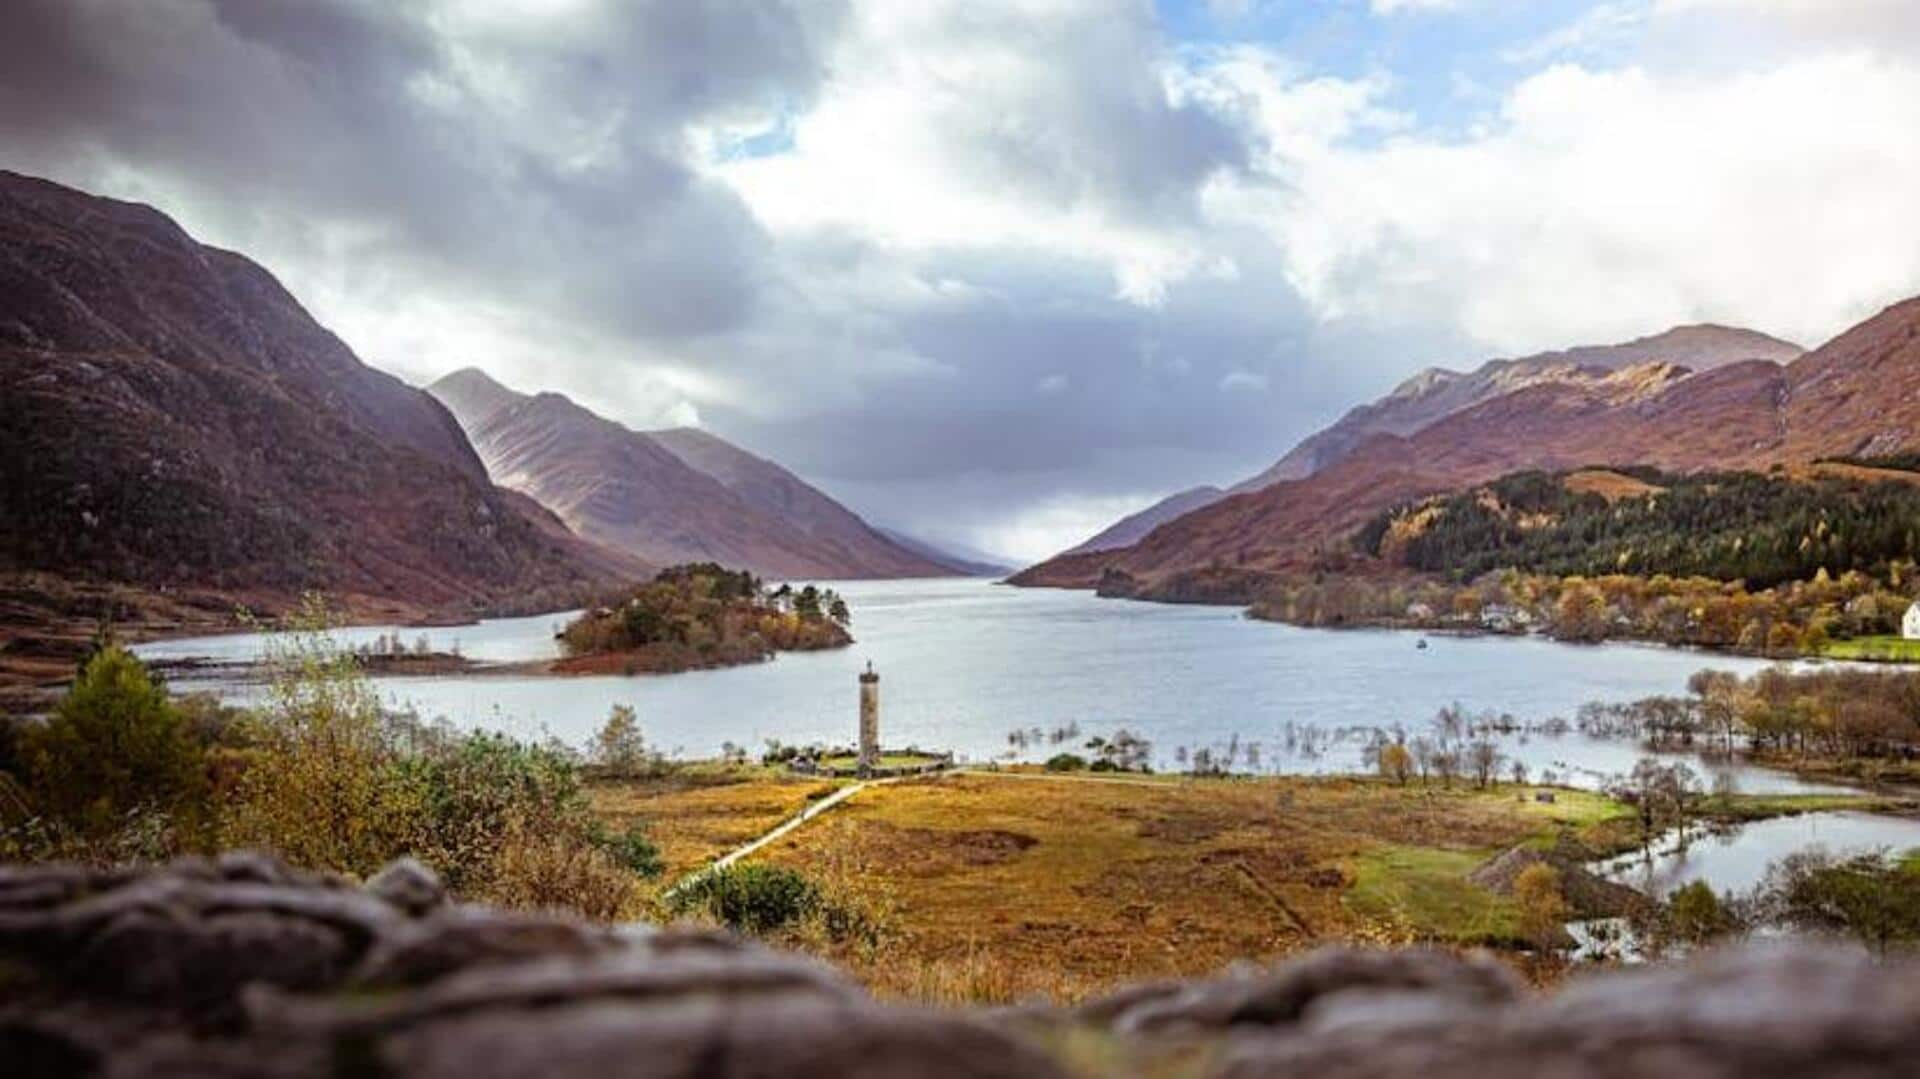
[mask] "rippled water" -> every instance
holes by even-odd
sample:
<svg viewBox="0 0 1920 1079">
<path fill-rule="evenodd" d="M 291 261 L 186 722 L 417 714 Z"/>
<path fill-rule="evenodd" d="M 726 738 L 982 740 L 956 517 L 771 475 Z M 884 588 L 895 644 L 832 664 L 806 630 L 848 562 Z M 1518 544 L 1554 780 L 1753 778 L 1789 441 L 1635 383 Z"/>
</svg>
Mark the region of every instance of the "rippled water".
<svg viewBox="0 0 1920 1079">
<path fill-rule="evenodd" d="M 617 702 L 634 706 L 654 743 L 690 756 L 712 754 L 726 741 L 757 748 L 765 741 L 848 743 L 855 733 L 856 673 L 870 659 L 882 675 L 883 731 L 888 745 L 951 749 L 978 761 L 1004 754 L 1012 729 L 1078 727 L 1081 738 L 1127 728 L 1152 740 L 1164 765 L 1178 748 L 1223 747 L 1231 738 L 1261 746 L 1259 771 L 1336 772 L 1359 768 L 1365 730 L 1397 724 L 1419 731 L 1449 701 L 1535 720 L 1568 715 L 1582 702 L 1680 693 L 1688 676 L 1705 665 L 1748 672 L 1756 661 L 1631 645 L 1573 646 L 1534 639 L 1428 637 L 1406 632 L 1309 630 L 1247 620 L 1237 609 L 1151 605 L 1098 599 L 1086 593 L 1015 589 L 985 582 L 944 580 L 837 584 L 854 609 L 856 646 L 832 653 L 790 654 L 757 666 L 656 677 L 548 677 L 485 675 L 380 678 L 377 684 L 389 703 L 462 723 L 583 742 Z M 566 617 L 551 614 L 448 629 L 396 630 L 409 643 L 424 632 L 434 647 L 496 662 L 556 655 L 553 633 Z M 1509 738 L 1504 747 L 1536 773 L 1546 767 L 1579 784 L 1624 771 L 1642 754 L 1632 743 L 1570 736 Z M 259 654 L 258 636 L 224 636 L 152 643 L 138 650 L 149 657 L 239 659 Z M 1778 774 L 1743 767 L 1740 788 L 1754 792 L 1821 789 Z M 392 627 L 366 627 L 339 632 L 346 644 L 369 641 Z M 1024 754 L 1035 759 L 1059 750 L 1044 738 Z M 244 698 L 247 687 L 215 684 L 226 695 Z"/>
</svg>

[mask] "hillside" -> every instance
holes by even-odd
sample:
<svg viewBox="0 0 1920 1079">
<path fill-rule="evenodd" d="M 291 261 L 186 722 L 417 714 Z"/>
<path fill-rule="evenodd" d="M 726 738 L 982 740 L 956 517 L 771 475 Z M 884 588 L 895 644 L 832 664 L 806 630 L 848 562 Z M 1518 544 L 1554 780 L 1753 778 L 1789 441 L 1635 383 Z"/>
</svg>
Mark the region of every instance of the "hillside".
<svg viewBox="0 0 1920 1079">
<path fill-rule="evenodd" d="M 1081 554 L 1128 547 L 1136 543 L 1161 525 L 1224 498 L 1228 493 L 1214 486 L 1200 486 L 1176 493 L 1136 513 L 1123 518 L 1099 533 L 1064 553 L 1068 555 Z"/>
<path fill-rule="evenodd" d="M 126 597 L 195 594 L 228 613 L 237 597 L 272 606 L 309 588 L 329 591 L 345 606 L 371 602 L 390 614 L 445 616 L 571 600 L 647 568 L 574 537 L 552 516 L 493 484 L 450 413 L 426 394 L 362 363 L 346 345 L 318 324 L 266 270 L 239 255 L 199 244 L 170 219 L 150 207 L 100 198 L 30 177 L 0 172 L 0 442 L 0 570 L 37 596 L 73 587 L 127 586 Z"/>
<path fill-rule="evenodd" d="M 557 393 L 519 394 L 472 368 L 450 374 L 427 388 L 460 419 L 493 479 L 546 505 L 582 535 L 656 564 L 713 561 L 772 577 L 873 578 L 944 576 L 953 572 L 888 540 L 847 509 L 785 469 L 704 432 L 688 429 L 641 433 L 602 417 Z"/>
<path fill-rule="evenodd" d="M 1671 476 L 1648 469 L 1628 473 L 1588 470 L 1565 474 L 1518 473 L 1455 493 L 1399 507 L 1376 516 L 1354 537 L 1358 549 L 1394 564 L 1466 582 L 1500 568 L 1557 576 L 1597 576 L 1616 573 L 1742 581 L 1750 590 L 1858 571 L 1888 578 L 1891 565 L 1920 560 L 1920 474 L 1854 466 L 1830 469 L 1819 466 L 1792 472 L 1705 472 Z"/>
<path fill-rule="evenodd" d="M 1351 553 L 1344 539 L 1387 507 L 1530 469 L 1561 471 L 1592 465 L 1649 466 L 1680 473 L 1713 468 L 1753 468 L 1863 452 L 1885 453 L 1920 442 L 1920 303 L 1908 301 L 1886 311 L 1823 347 L 1784 366 L 1761 359 L 1727 364 L 1696 374 L 1669 363 L 1642 364 L 1579 380 L 1535 382 L 1453 413 L 1408 436 L 1373 434 L 1336 462 L 1307 477 L 1228 498 L 1163 526 L 1126 550 L 1051 560 L 1017 575 L 1014 583 L 1093 588 L 1110 569 L 1129 575 L 1128 591 L 1177 596 L 1184 586 L 1172 578 L 1206 569 L 1263 572 L 1310 567 Z"/>
<path fill-rule="evenodd" d="M 1280 481 L 1302 479 L 1349 456 L 1369 438 L 1380 433 L 1407 437 L 1446 417 L 1483 401 L 1544 383 L 1591 384 L 1623 368 L 1661 362 L 1698 372 L 1753 359 L 1785 364 L 1804 354 L 1799 346 L 1751 330 L 1709 325 L 1679 327 L 1619 345 L 1579 347 L 1515 359 L 1492 360 L 1467 373 L 1431 367 L 1407 380 L 1382 399 L 1354 408 L 1329 428 L 1308 437 L 1266 471 L 1231 488 L 1234 494 L 1255 491 Z"/>
</svg>

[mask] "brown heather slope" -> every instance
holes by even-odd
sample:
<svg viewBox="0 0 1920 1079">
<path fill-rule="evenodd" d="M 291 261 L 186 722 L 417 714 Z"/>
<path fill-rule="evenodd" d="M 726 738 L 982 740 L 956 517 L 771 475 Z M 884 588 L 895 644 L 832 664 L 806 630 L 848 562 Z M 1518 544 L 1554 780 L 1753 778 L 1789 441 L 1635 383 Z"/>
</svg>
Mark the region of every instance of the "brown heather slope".
<svg viewBox="0 0 1920 1079">
<path fill-rule="evenodd" d="M 1063 587 L 1093 587 L 1111 570 L 1134 578 L 1119 589 L 1175 598 L 1193 587 L 1175 579 L 1208 569 L 1266 571 L 1302 569 L 1351 552 L 1346 539 L 1370 516 L 1397 503 L 1493 479 L 1520 469 L 1566 470 L 1590 466 L 1646 464 L 1674 471 L 1800 463 L 1822 455 L 1890 452 L 1920 444 L 1920 301 L 1908 300 L 1785 367 L 1762 360 L 1731 364 L 1693 375 L 1666 363 L 1630 367 L 1594 381 L 1537 383 L 1474 405 L 1407 437 L 1375 435 L 1337 463 L 1309 477 L 1229 498 L 1165 525 L 1129 549 L 1056 559 L 1021 572 L 1013 583 Z"/>
<path fill-rule="evenodd" d="M 104 199 L 36 179 L 0 172 L 0 444 L 0 572 L 30 592 L 129 584 L 131 596 L 192 591 L 272 603 L 307 589 L 329 590 L 347 606 L 439 618 L 562 602 L 645 570 L 632 560 L 592 546 L 519 497 L 495 487 L 450 414 L 429 396 L 361 363 L 344 343 L 316 323 L 268 272 L 240 255 L 198 244 L 167 217 L 149 207 Z"/>
<path fill-rule="evenodd" d="M 1491 361 L 1468 373 L 1432 367 L 1406 380 L 1384 398 L 1352 409 L 1333 425 L 1305 439 L 1268 470 L 1232 488 L 1232 493 L 1254 492 L 1279 481 L 1303 479 L 1346 458 L 1375 434 L 1410 436 L 1440 420 L 1479 403 L 1535 385 L 1551 383 L 1588 384 L 1626 367 L 1660 362 L 1700 372 L 1743 361 L 1762 360 L 1785 364 L 1805 353 L 1799 346 L 1747 329 L 1711 325 L 1681 326 L 1659 334 L 1612 346 L 1586 346 L 1520 358 Z"/>
<path fill-rule="evenodd" d="M 584 536 L 660 565 L 709 560 L 767 576 L 846 579 L 949 576 L 951 571 L 884 538 L 848 510 L 781 467 L 697 430 L 641 433 L 604 418 L 557 393 L 519 394 L 471 367 L 449 375 L 428 387 L 464 425 L 493 479 L 540 502 Z"/>
</svg>

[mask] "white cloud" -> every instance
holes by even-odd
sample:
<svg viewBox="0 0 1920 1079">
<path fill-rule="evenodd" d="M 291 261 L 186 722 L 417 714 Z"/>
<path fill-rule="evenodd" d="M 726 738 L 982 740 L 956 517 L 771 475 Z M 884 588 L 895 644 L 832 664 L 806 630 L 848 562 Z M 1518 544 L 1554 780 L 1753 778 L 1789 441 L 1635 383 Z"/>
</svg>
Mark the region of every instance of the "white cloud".
<svg viewBox="0 0 1920 1079">
<path fill-rule="evenodd" d="M 1210 194 L 1215 219 L 1264 228 L 1285 254 L 1288 280 L 1324 317 L 1454 324 L 1492 349 L 1518 350 L 1620 338 L 1668 323 L 1704 318 L 1741 322 L 1817 342 L 1884 303 L 1920 288 L 1920 148 L 1920 70 L 1858 52 L 1836 51 L 1721 80 L 1701 81 L 1634 68 L 1606 72 L 1559 65 L 1521 82 L 1486 133 L 1458 141 L 1406 134 L 1369 146 L 1333 139 L 1290 148 L 1280 132 L 1269 168 L 1286 186 L 1222 181 Z M 1342 115 L 1364 113 L 1367 94 Z"/>
<path fill-rule="evenodd" d="M 710 172 L 738 190 L 766 226 L 786 235 L 844 230 L 890 251 L 1025 251 L 1107 266 L 1117 297 L 1151 308 L 1165 302 L 1168 287 L 1207 267 L 1193 231 L 1193 187 L 1234 149 L 1227 133 L 1204 112 L 1172 98 L 1160 74 L 1160 44 L 1147 6 L 1086 0 L 1024 0 L 989 6 L 962 0 L 925 0 L 911 4 L 863 4 L 828 64 L 830 74 L 816 107 L 795 121 L 790 152 L 710 161 Z"/>
<path fill-rule="evenodd" d="M 999 552 L 1027 563 L 1037 562 L 1086 540 L 1120 518 L 1139 511 L 1156 502 L 1162 494 L 1131 494 L 1120 496 L 1057 495 L 1020 509 L 1002 520 L 980 527 L 969 536 L 970 543 L 983 549 Z"/>
<path fill-rule="evenodd" d="M 1041 394 L 1050 395 L 1061 393 L 1069 388 L 1070 382 L 1068 375 L 1060 373 L 1054 373 L 1041 378 L 1036 384 L 1036 391 Z"/>
<path fill-rule="evenodd" d="M 1224 392 L 1254 392 L 1265 393 L 1270 383 L 1267 375 L 1236 369 L 1223 376 L 1219 383 L 1219 388 Z"/>
</svg>

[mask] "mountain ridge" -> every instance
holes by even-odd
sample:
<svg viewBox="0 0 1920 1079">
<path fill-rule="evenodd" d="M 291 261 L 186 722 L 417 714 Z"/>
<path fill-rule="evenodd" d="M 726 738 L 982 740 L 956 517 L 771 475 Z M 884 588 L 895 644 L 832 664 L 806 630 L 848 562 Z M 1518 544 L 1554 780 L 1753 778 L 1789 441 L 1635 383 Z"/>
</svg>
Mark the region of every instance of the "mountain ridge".
<svg viewBox="0 0 1920 1079">
<path fill-rule="evenodd" d="M 464 368 L 426 387 L 447 406 L 472 440 L 488 473 L 504 486 L 520 491 L 547 506 L 581 535 L 658 564 L 711 560 L 771 577 L 842 579 L 945 576 L 953 571 L 895 544 L 845 507 L 778 464 L 695 428 L 639 432 L 595 413 L 560 393 L 525 394 L 508 388 L 476 368 Z"/>
<path fill-rule="evenodd" d="M 1339 459 L 1306 477 L 1241 492 L 1161 526 L 1127 549 L 1058 558 L 1015 574 L 1013 583 L 1091 588 L 1114 572 L 1150 592 L 1154 582 L 1207 570 L 1266 572 L 1306 569 L 1346 553 L 1342 542 L 1372 512 L 1525 469 L 1568 469 L 1599 465 L 1650 465 L 1680 472 L 1713 467 L 1761 468 L 1828 455 L 1891 451 L 1920 439 L 1920 297 L 1890 307 L 1817 349 L 1784 365 L 1767 359 L 1724 362 L 1696 373 L 1672 363 L 1645 362 L 1581 379 L 1542 379 L 1449 413 L 1409 435 L 1369 432 Z"/>
</svg>

